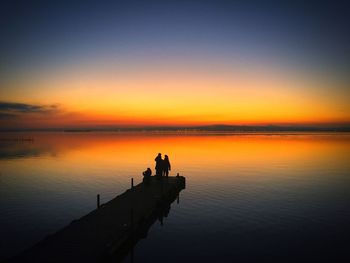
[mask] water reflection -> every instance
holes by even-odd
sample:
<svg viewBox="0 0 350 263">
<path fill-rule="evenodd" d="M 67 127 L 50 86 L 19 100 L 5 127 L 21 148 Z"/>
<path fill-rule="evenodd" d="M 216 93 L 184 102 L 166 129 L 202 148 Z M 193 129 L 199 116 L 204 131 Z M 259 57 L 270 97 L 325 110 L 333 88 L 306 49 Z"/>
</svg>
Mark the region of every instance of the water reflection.
<svg viewBox="0 0 350 263">
<path fill-rule="evenodd" d="M 306 134 L 288 135 L 284 134 L 262 135 L 204 135 L 89 133 L 31 133 L 34 142 L 1 142 L 0 210 L 1 258 L 14 254 L 25 248 L 96 207 L 96 194 L 101 193 L 102 202 L 106 202 L 129 187 L 131 177 L 135 177 L 135 184 L 143 179 L 141 173 L 147 167 L 154 167 L 154 155 L 159 151 L 172 157 L 172 176 L 178 172 L 187 177 L 187 189 L 181 197 L 181 209 L 172 208 L 172 216 L 166 219 L 166 227 L 161 228 L 156 224 L 152 226 L 147 239 L 138 243 L 134 260 L 159 262 L 164 260 L 162 253 L 173 253 L 171 248 L 165 245 L 175 242 L 182 253 L 174 255 L 168 262 L 174 262 L 188 259 L 222 261 L 230 257 L 244 258 L 244 251 L 251 255 L 252 250 L 257 255 L 284 255 L 290 243 L 299 242 L 316 254 L 317 247 L 309 245 L 317 239 L 327 239 L 326 244 L 334 250 L 343 251 L 342 241 L 346 239 L 350 231 L 347 223 L 350 219 L 348 205 L 350 198 L 350 180 L 349 176 L 350 136 L 346 134 Z M 164 252 L 154 255 L 148 251 L 158 246 Z M 10 239 L 19 235 L 21 239 Z M 294 246 L 297 250 L 302 246 Z"/>
</svg>

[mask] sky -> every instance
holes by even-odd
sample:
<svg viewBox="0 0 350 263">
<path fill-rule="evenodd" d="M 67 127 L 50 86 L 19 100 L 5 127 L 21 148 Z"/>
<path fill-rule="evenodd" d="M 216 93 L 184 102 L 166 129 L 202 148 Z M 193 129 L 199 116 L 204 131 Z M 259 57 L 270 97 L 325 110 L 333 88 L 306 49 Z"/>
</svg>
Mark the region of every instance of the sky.
<svg viewBox="0 0 350 263">
<path fill-rule="evenodd" d="M 350 125 L 350 28 L 350 8 L 346 1 L 290 1 L 163 1 L 44 1 L 3 1 L 0 11 L 0 129 L 131 127 L 158 126 L 189 126 L 223 124 L 230 125 L 302 125 L 329 126 Z"/>
</svg>

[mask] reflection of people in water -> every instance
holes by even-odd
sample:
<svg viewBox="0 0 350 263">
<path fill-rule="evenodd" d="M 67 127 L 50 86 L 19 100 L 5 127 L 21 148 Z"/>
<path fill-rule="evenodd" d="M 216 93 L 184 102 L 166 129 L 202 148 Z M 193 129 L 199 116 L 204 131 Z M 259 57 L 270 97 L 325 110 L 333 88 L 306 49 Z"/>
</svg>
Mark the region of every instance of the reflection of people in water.
<svg viewBox="0 0 350 263">
<path fill-rule="evenodd" d="M 152 170 L 150 168 L 146 168 L 148 169 L 143 172 L 143 176 L 148 178 L 149 177 L 152 175 Z"/>
<path fill-rule="evenodd" d="M 161 156 L 161 153 L 159 153 L 155 159 L 156 163 L 155 170 L 156 168 L 156 177 L 160 178 L 162 175 L 162 166 L 163 160 Z"/>
<path fill-rule="evenodd" d="M 165 155 L 163 162 L 163 172 L 164 176 L 168 177 L 169 173 L 169 172 L 171 169 L 171 167 L 169 159 L 167 155 Z"/>
<path fill-rule="evenodd" d="M 164 217 L 167 217 L 170 211 L 170 204 L 165 202 L 161 204 L 157 211 L 157 216 L 159 221 L 161 225 L 162 227 L 163 225 L 163 221 Z"/>
</svg>

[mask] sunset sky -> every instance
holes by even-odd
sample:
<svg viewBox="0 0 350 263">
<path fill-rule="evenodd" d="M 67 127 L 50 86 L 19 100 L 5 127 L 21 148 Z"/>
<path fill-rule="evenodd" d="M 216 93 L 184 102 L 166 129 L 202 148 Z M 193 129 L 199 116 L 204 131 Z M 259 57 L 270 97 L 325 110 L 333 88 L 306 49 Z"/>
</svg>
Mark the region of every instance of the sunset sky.
<svg viewBox="0 0 350 263">
<path fill-rule="evenodd" d="M 45 128 L 79 128 L 165 126 L 189 126 L 218 124 L 237 125 L 350 125 L 350 10 L 348 5 L 336 1 L 299 3 L 251 1 L 109 1 L 77 1 L 73 4 L 69 2 L 39 1 L 9 1 L 1 6 L 0 17 L 0 129 Z"/>
</svg>

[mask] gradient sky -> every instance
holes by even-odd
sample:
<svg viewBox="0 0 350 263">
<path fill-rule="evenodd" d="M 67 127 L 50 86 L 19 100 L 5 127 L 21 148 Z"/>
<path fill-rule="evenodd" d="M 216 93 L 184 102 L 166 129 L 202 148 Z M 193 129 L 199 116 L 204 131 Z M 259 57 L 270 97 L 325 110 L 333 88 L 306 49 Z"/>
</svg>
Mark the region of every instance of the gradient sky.
<svg viewBox="0 0 350 263">
<path fill-rule="evenodd" d="M 2 128 L 51 128 L 84 127 L 163 126 L 220 124 L 255 125 L 275 124 L 292 125 L 350 125 L 350 28 L 350 9 L 346 2 L 334 1 L 325 2 L 281 1 L 272 2 L 250 1 L 73 1 L 76 3 L 47 1 L 5 1 L 0 10 L 0 123 Z"/>
</svg>

